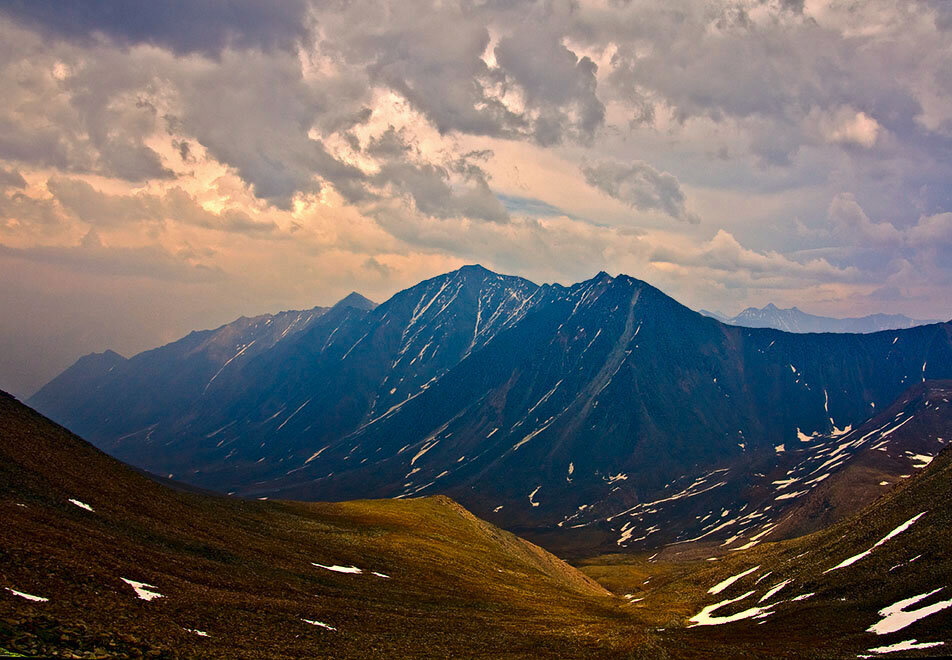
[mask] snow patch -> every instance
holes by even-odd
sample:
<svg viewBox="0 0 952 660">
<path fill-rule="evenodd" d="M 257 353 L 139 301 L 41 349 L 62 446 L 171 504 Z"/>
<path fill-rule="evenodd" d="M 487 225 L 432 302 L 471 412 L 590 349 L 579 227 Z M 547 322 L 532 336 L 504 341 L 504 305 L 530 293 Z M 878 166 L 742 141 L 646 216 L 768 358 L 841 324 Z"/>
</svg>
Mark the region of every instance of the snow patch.
<svg viewBox="0 0 952 660">
<path fill-rule="evenodd" d="M 17 596 L 31 601 L 38 602 L 47 602 L 50 600 L 48 598 L 37 596 L 20 591 L 7 587 L 5 587 L 6 590 Z"/>
<path fill-rule="evenodd" d="M 528 496 L 529 501 L 532 507 L 538 507 L 541 503 L 534 501 L 534 497 L 541 487 L 539 484 Z"/>
<path fill-rule="evenodd" d="M 311 562 L 314 566 L 335 572 L 351 574 L 359 574 L 363 573 L 362 569 L 352 566 L 331 565 L 329 566 L 314 562 Z"/>
<path fill-rule="evenodd" d="M 94 509 L 91 506 L 76 499 L 70 498 L 68 501 L 78 507 L 93 513 Z"/>
<path fill-rule="evenodd" d="M 714 594 L 718 594 L 742 578 L 754 572 L 761 567 L 758 565 L 741 573 L 726 579 L 709 589 L 707 593 Z"/>
<path fill-rule="evenodd" d="M 879 611 L 879 615 L 883 618 L 872 626 L 866 631 L 881 635 L 892 633 L 900 630 L 923 618 L 948 608 L 952 605 L 952 599 L 938 602 L 915 610 L 906 609 L 942 590 L 943 586 L 932 591 L 902 600 Z"/>
<path fill-rule="evenodd" d="M 768 600 L 782 589 L 792 581 L 788 579 L 778 584 L 771 588 L 760 598 L 758 602 L 763 602 Z"/>
<path fill-rule="evenodd" d="M 919 463 L 912 466 L 917 469 L 921 469 L 926 467 L 932 462 L 933 458 L 932 456 L 921 454 L 914 454 L 909 458 Z"/>
<path fill-rule="evenodd" d="M 125 578 L 119 578 L 133 588 L 138 598 L 148 601 L 165 596 L 153 590 L 158 588 L 153 585 L 132 580 Z"/>
<path fill-rule="evenodd" d="M 328 445 L 319 450 L 313 454 L 305 461 L 305 465 L 313 460 L 318 457 L 324 451 L 330 446 Z"/>
<path fill-rule="evenodd" d="M 848 558 L 844 560 L 839 564 L 825 571 L 824 574 L 842 568 L 849 566 L 871 554 L 873 550 L 909 528 L 913 524 L 927 512 L 921 512 L 892 531 L 875 544 L 869 549 L 861 553 Z"/>
<path fill-rule="evenodd" d="M 749 597 L 755 591 L 749 591 L 746 593 L 733 599 L 729 599 L 703 608 L 699 613 L 690 619 L 694 626 L 716 625 L 720 625 L 744 619 L 751 618 L 766 613 L 770 606 L 766 607 L 755 607 L 730 615 L 721 617 L 711 616 L 716 610 Z"/>
<path fill-rule="evenodd" d="M 941 641 L 937 642 L 926 642 L 920 643 L 915 639 L 895 643 L 891 645 L 878 647 L 869 649 L 869 653 L 880 654 L 886 654 L 894 652 L 912 650 L 925 649 L 943 645 L 946 643 Z"/>
</svg>

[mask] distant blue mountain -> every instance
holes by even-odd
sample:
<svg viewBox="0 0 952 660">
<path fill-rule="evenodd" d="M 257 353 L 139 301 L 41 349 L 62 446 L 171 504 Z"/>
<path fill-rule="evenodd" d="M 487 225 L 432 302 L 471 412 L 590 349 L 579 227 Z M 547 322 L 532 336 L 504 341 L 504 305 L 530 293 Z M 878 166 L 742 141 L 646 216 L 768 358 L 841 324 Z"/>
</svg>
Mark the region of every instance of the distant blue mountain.
<svg viewBox="0 0 952 660">
<path fill-rule="evenodd" d="M 915 326 L 931 324 L 940 322 L 935 320 L 915 320 L 900 314 L 875 314 L 862 317 L 846 318 L 838 318 L 819 316 L 806 313 L 796 307 L 781 309 L 771 303 L 762 308 L 749 307 L 733 318 L 706 310 L 700 310 L 700 313 L 728 324 L 754 328 L 773 328 L 790 332 L 802 333 L 819 332 L 854 333 L 871 333 L 886 330 L 910 328 Z"/>
</svg>

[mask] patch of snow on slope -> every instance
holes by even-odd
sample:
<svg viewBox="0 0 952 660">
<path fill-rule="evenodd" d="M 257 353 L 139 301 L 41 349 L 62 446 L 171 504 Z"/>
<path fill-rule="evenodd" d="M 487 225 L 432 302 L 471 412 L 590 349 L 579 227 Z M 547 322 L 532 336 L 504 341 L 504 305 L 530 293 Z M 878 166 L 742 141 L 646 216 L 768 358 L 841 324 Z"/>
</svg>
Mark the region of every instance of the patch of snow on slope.
<svg viewBox="0 0 952 660">
<path fill-rule="evenodd" d="M 902 651 L 916 650 L 937 647 L 945 644 L 945 642 L 927 642 L 919 643 L 916 639 L 912 639 L 885 646 L 877 647 L 869 649 L 869 653 L 880 654 L 885 654 Z"/>
<path fill-rule="evenodd" d="M 549 427 L 555 418 L 553 417 L 545 424 L 541 427 L 533 431 L 527 435 L 520 441 L 512 447 L 512 451 L 515 451 L 538 435 Z"/>
<path fill-rule="evenodd" d="M 7 587 L 5 589 L 13 594 L 17 596 L 31 601 L 38 602 L 48 602 L 49 598 L 37 596 L 20 591 Z"/>
<path fill-rule="evenodd" d="M 76 499 L 70 498 L 68 501 L 78 507 L 93 513 L 94 509 L 91 506 Z"/>
<path fill-rule="evenodd" d="M 133 588 L 138 598 L 148 601 L 158 598 L 165 597 L 161 594 L 152 590 L 158 588 L 153 585 L 132 580 L 124 578 L 119 578 Z"/>
<path fill-rule="evenodd" d="M 717 594 L 724 590 L 737 581 L 759 569 L 761 567 L 758 565 L 741 573 L 726 579 L 709 589 L 708 593 L 713 594 Z"/>
<path fill-rule="evenodd" d="M 438 444 L 439 440 L 436 440 L 426 444 L 413 456 L 410 462 L 410 465 L 413 466 L 417 460 L 425 454 L 431 449 Z"/>
<path fill-rule="evenodd" d="M 325 623 L 320 621 L 315 620 L 301 619 L 306 623 L 310 624 L 310 625 L 326 629 L 332 631 L 336 631 L 336 628 Z"/>
<path fill-rule="evenodd" d="M 809 492 L 807 489 L 802 491 L 796 491 L 783 494 L 776 497 L 775 500 L 779 500 L 792 499 L 803 495 Z"/>
<path fill-rule="evenodd" d="M 921 469 L 926 467 L 932 462 L 933 458 L 932 456 L 921 454 L 913 454 L 909 459 L 920 462 L 912 466 L 917 469 Z"/>
<path fill-rule="evenodd" d="M 278 431 L 282 428 L 301 410 L 309 403 L 311 399 L 310 398 L 302 404 L 277 427 L 276 431 Z"/>
<path fill-rule="evenodd" d="M 316 458 L 324 451 L 330 446 L 328 445 L 319 450 L 310 456 L 305 462 L 305 464 L 309 463 L 310 462 Z"/>
<path fill-rule="evenodd" d="M 867 550 L 862 553 L 853 556 L 844 560 L 839 564 L 823 572 L 828 573 L 835 570 L 849 566 L 871 554 L 873 550 L 909 528 L 913 524 L 927 512 L 922 512 L 904 523 L 895 529 Z"/>
<path fill-rule="evenodd" d="M 798 438 L 801 442 L 811 442 L 814 436 L 804 434 L 798 426 L 796 430 Z"/>
<path fill-rule="evenodd" d="M 210 385 L 231 362 L 240 356 L 249 348 L 254 344 L 256 340 L 252 340 L 250 343 L 244 346 L 233 356 L 225 362 L 222 366 L 212 377 L 205 386 L 203 390 L 203 394 L 205 393 Z"/>
<path fill-rule="evenodd" d="M 939 602 L 914 610 L 905 609 L 935 594 L 944 588 L 940 587 L 932 591 L 902 600 L 879 611 L 879 615 L 884 618 L 872 625 L 867 631 L 880 635 L 892 633 L 900 630 L 923 618 L 948 608 L 952 605 L 952 599 Z"/>
<path fill-rule="evenodd" d="M 704 607 L 700 612 L 690 619 L 693 626 L 720 625 L 744 619 L 751 618 L 766 613 L 771 606 L 765 607 L 753 607 L 731 615 L 721 617 L 711 616 L 716 610 L 749 597 L 755 591 L 749 591 L 741 596 Z"/>
<path fill-rule="evenodd" d="M 528 498 L 530 503 L 532 507 L 538 507 L 541 503 L 534 501 L 534 497 L 541 487 L 541 485 L 539 485 L 529 494 Z"/>
<path fill-rule="evenodd" d="M 362 569 L 352 566 L 331 565 L 329 566 L 314 562 L 312 562 L 312 565 L 331 571 L 350 574 L 359 574 L 363 573 Z"/>
<path fill-rule="evenodd" d="M 782 589 L 792 581 L 788 579 L 776 585 L 770 589 L 760 598 L 758 602 L 763 602 L 768 600 Z"/>
</svg>

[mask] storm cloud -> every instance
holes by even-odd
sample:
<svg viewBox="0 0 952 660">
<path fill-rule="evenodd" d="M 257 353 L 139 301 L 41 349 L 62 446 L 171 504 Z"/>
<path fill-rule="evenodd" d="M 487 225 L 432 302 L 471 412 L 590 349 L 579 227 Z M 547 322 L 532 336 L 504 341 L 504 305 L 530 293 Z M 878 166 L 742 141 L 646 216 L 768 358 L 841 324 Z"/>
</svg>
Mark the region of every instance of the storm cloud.
<svg viewBox="0 0 952 660">
<path fill-rule="evenodd" d="M 694 224 L 700 223 L 699 217 L 687 211 L 685 205 L 685 195 L 677 179 L 667 172 L 660 172 L 646 163 L 637 161 L 626 164 L 609 161 L 604 161 L 591 165 L 582 165 L 581 170 L 587 182 L 592 186 L 635 209 L 660 211 L 675 219 Z"/>
<path fill-rule="evenodd" d="M 235 315 L 330 303 L 354 289 L 379 300 L 416 281 L 471 261 L 538 280 L 572 281 L 602 270 L 638 275 L 692 306 L 729 311 L 770 302 L 836 316 L 898 311 L 917 318 L 952 316 L 952 219 L 952 13 L 948 2 L 755 0 L 497 1 L 367 0 L 339 3 L 310 0 L 174 0 L 170 2 L 12 0 L 0 5 L 0 270 L 9 284 L 0 338 L 23 363 L 5 361 L 0 386 L 27 391 L 29 351 L 49 351 L 48 372 L 68 365 L 80 350 L 141 350 L 193 327 L 219 325 Z M 41 347 L 24 338 L 31 314 L 42 324 L 60 318 L 75 342 L 53 337 Z M 163 298 L 161 319 L 140 302 L 146 296 Z M 95 305 L 95 318 L 79 306 Z"/>
</svg>

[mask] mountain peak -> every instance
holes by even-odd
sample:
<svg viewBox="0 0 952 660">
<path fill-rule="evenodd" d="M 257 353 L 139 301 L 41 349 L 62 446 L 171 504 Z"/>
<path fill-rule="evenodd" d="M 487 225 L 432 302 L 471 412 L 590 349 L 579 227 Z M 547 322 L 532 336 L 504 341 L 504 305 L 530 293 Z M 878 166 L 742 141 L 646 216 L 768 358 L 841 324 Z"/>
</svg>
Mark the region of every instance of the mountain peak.
<svg viewBox="0 0 952 660">
<path fill-rule="evenodd" d="M 770 302 L 763 308 L 763 310 L 767 310 L 774 311 L 779 309 L 774 303 Z"/>
<path fill-rule="evenodd" d="M 346 307 L 350 307 L 366 311 L 373 310 L 377 305 L 377 304 L 360 294 L 354 291 L 352 292 L 336 303 L 334 306 L 339 308 Z"/>
<path fill-rule="evenodd" d="M 495 275 L 498 274 L 486 268 L 480 264 L 468 264 L 459 268 L 458 271 L 462 273 L 476 273 L 485 275 L 488 274 Z"/>
</svg>

